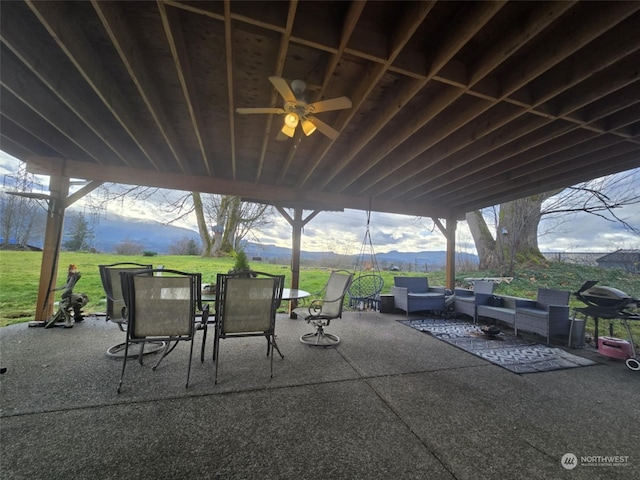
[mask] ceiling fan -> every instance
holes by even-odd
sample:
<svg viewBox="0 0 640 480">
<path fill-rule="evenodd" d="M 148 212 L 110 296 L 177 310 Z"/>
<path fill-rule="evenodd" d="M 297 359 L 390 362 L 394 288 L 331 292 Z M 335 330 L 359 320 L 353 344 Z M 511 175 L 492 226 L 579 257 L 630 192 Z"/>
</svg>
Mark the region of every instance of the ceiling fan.
<svg viewBox="0 0 640 480">
<path fill-rule="evenodd" d="M 271 75 L 269 79 L 284 100 L 284 108 L 278 108 L 237 108 L 236 111 L 241 114 L 284 114 L 284 123 L 281 132 L 289 137 L 294 137 L 295 129 L 299 124 L 307 137 L 318 130 L 329 138 L 336 139 L 340 133 L 313 115 L 321 112 L 351 108 L 352 104 L 349 98 L 343 96 L 308 104 L 304 95 L 306 84 L 301 80 L 293 80 L 290 87 L 285 79 Z"/>
</svg>

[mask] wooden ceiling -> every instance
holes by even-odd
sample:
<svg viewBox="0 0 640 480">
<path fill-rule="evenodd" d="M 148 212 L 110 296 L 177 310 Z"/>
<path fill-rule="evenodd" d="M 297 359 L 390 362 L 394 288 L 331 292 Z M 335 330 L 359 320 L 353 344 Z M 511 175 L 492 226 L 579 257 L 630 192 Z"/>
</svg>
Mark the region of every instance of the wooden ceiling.
<svg viewBox="0 0 640 480">
<path fill-rule="evenodd" d="M 355 208 L 445 218 L 461 218 L 467 211 L 570 185 L 596 177 L 640 167 L 640 2 L 525 2 L 386 1 L 184 2 L 172 1 L 82 2 L 2 1 L 1 7 L 1 149 L 28 163 L 31 171 L 97 180 L 238 195 L 281 206 L 320 209 Z M 295 138 L 281 137 L 282 115 L 239 115 L 236 107 L 283 107 L 283 100 L 268 79 L 272 76 L 306 81 L 308 102 L 346 96 L 353 102 L 350 109 L 318 113 L 316 117 L 341 133 L 333 140 L 317 131 L 307 138 L 298 127 Z"/>
</svg>

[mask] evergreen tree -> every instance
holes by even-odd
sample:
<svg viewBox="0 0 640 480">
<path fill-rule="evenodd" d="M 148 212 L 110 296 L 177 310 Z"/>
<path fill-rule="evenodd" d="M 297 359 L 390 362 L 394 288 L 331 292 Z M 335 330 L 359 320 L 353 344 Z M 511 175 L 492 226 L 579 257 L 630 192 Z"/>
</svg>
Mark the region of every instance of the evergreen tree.
<svg viewBox="0 0 640 480">
<path fill-rule="evenodd" d="M 83 213 L 78 213 L 71 218 L 70 229 L 68 233 L 69 239 L 62 244 L 64 248 L 71 251 L 79 251 L 88 249 L 93 238 L 93 230 Z"/>
</svg>

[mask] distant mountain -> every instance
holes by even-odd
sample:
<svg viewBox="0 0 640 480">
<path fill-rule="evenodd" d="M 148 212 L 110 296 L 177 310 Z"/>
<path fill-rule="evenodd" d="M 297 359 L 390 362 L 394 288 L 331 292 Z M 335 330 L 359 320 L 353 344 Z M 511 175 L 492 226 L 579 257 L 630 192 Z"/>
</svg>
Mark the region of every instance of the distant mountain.
<svg viewBox="0 0 640 480">
<path fill-rule="evenodd" d="M 134 219 L 109 213 L 109 217 L 101 219 L 94 229 L 94 245 L 97 250 L 103 252 L 114 252 L 117 245 L 125 241 L 138 243 L 146 250 L 154 251 L 160 254 L 168 254 L 171 243 L 184 238 L 192 238 L 199 244 L 200 240 L 198 232 L 189 229 L 163 224 L 159 222 Z M 404 270 L 409 268 L 413 271 L 419 271 L 432 270 L 444 266 L 446 262 L 446 251 L 401 252 L 392 251 L 390 252 L 376 252 L 376 259 L 381 269 L 390 268 L 396 266 Z M 250 242 L 246 245 L 245 250 L 250 260 L 259 257 L 264 260 L 277 259 L 284 259 L 288 260 L 291 256 L 291 248 L 259 244 Z M 311 261 L 320 261 L 336 257 L 334 252 L 313 252 L 301 251 L 301 259 Z M 458 261 L 478 262 L 477 256 L 470 254 L 457 254 Z M 68 234 L 69 225 L 65 225 L 65 234 Z"/>
<path fill-rule="evenodd" d="M 172 243 L 185 237 L 194 239 L 199 245 L 200 239 L 198 232 L 185 228 L 168 225 L 155 221 L 134 219 L 121 216 L 110 213 L 106 219 L 101 219 L 94 229 L 94 245 L 97 250 L 105 252 L 114 252 L 117 245 L 125 241 L 135 242 L 143 246 L 144 250 L 154 251 L 160 254 L 167 254 Z"/>
</svg>

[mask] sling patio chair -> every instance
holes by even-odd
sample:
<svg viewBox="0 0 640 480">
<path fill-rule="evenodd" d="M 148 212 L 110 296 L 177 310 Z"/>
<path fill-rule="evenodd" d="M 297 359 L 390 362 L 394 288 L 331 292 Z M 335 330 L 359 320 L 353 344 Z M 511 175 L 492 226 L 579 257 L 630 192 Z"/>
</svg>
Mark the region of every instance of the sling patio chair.
<svg viewBox="0 0 640 480">
<path fill-rule="evenodd" d="M 275 338 L 275 327 L 276 313 L 281 301 L 285 276 L 252 271 L 243 273 L 227 274 L 218 274 L 217 279 L 214 346 L 213 344 L 213 360 L 215 365 L 214 384 L 217 384 L 218 369 L 220 362 L 220 340 L 225 339 L 243 337 L 265 337 L 267 341 L 267 357 L 271 357 L 270 374 L 273 378 L 273 364 L 274 348 L 284 358 L 277 345 Z"/>
<path fill-rule="evenodd" d="M 166 343 L 161 356 L 153 367 L 155 371 L 164 358 L 175 349 L 179 342 L 190 342 L 190 349 L 186 385 L 188 389 L 193 351 L 193 344 L 196 328 L 196 320 L 200 318 L 201 324 L 206 325 L 208 318 L 208 305 L 204 306 L 200 317 L 196 316 L 196 309 L 201 307 L 201 275 L 197 273 L 189 273 L 173 270 L 154 269 L 121 273 L 121 279 L 127 322 L 125 352 L 118 390 L 120 394 L 127 362 L 129 348 L 136 343 L 140 343 L 139 364 L 143 364 L 143 351 L 148 341 L 162 341 Z"/>
<path fill-rule="evenodd" d="M 323 290 L 324 294 L 322 299 L 313 300 L 308 307 L 298 308 L 293 311 L 297 316 L 301 317 L 314 326 L 316 330 L 301 336 L 300 341 L 308 345 L 328 347 L 338 345 L 341 340 L 337 335 L 325 332 L 325 328 L 330 324 L 331 320 L 342 317 L 344 299 L 350 284 L 353 278 L 353 274 L 348 272 L 332 271 L 327 283 Z"/>
<path fill-rule="evenodd" d="M 152 265 L 130 262 L 123 262 L 119 263 L 98 265 L 102 285 L 106 296 L 106 320 L 115 323 L 122 332 L 126 331 L 127 320 L 126 318 L 120 273 L 123 272 L 130 272 L 145 271 L 148 276 L 153 268 Z M 116 358 L 121 358 L 125 351 L 126 344 L 123 342 L 112 346 L 107 349 L 107 355 Z M 145 350 L 145 354 L 153 353 L 165 347 L 164 342 L 153 342 L 148 344 Z M 130 356 L 137 356 L 138 352 L 130 352 Z"/>
</svg>

